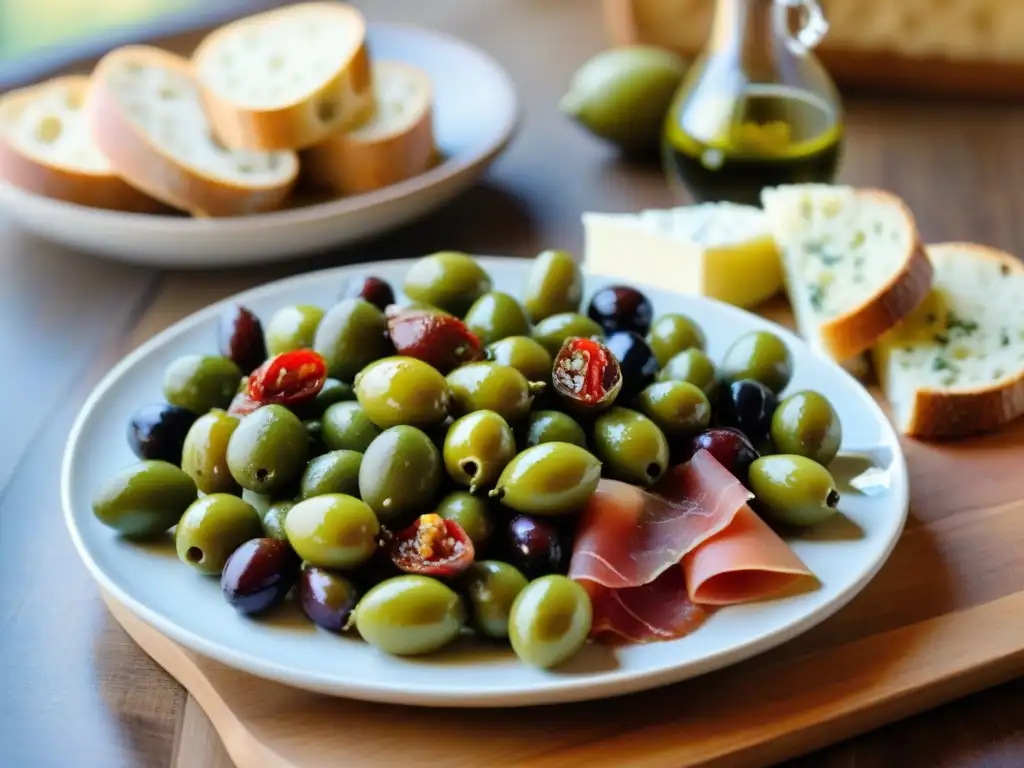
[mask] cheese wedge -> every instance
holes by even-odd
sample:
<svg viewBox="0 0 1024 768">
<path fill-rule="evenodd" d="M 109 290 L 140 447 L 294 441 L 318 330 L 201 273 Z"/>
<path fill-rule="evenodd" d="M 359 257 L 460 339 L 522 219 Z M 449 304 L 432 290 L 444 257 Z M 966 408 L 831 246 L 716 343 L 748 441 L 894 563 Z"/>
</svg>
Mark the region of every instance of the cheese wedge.
<svg viewBox="0 0 1024 768">
<path fill-rule="evenodd" d="M 428 75 L 416 67 L 396 61 L 377 61 L 373 66 L 375 101 L 374 118 L 352 131 L 342 131 L 300 154 L 302 181 L 341 195 L 365 193 L 403 181 L 427 170 L 434 163 L 435 151 L 432 120 L 433 88 Z"/>
<path fill-rule="evenodd" d="M 584 264 L 588 271 L 658 285 L 687 294 L 707 296 L 741 307 L 752 307 L 779 292 L 783 281 L 778 252 L 762 211 L 757 208 L 729 203 L 704 203 L 698 205 L 662 210 L 646 210 L 636 214 L 584 213 L 583 218 L 585 241 Z"/>
<path fill-rule="evenodd" d="M 302 149 L 314 145 L 335 132 L 356 126 L 373 116 L 372 80 L 369 56 L 365 43 L 366 24 L 360 12 L 350 5 L 336 2 L 312 2 L 295 4 L 245 17 L 211 32 L 196 48 L 192 58 L 212 123 L 221 141 L 230 148 L 257 150 Z"/>
<path fill-rule="evenodd" d="M 86 122 L 83 107 L 89 83 L 88 77 L 76 75 L 56 78 L 37 85 L 9 92 L 0 99 L 0 178 L 31 193 L 85 206 L 133 212 L 155 212 L 164 206 L 131 186 L 115 173 L 108 160 L 93 140 Z"/>
<path fill-rule="evenodd" d="M 898 425 L 905 434 L 921 438 L 957 438 L 991 430 L 1024 414 L 1024 263 L 1009 254 L 971 243 L 946 243 L 927 246 L 927 254 L 934 268 L 933 288 L 923 303 L 907 318 L 882 337 L 872 352 L 875 368 Z"/>
</svg>

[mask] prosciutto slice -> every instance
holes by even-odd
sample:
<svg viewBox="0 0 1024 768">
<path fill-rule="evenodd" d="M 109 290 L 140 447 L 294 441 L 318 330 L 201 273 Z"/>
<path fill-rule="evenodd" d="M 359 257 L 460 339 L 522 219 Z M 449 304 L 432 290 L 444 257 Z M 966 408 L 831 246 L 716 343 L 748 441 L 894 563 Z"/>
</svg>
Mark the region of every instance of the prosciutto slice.
<svg viewBox="0 0 1024 768">
<path fill-rule="evenodd" d="M 682 569 L 674 566 L 647 585 L 614 590 L 592 582 L 582 582 L 590 594 L 594 615 L 591 636 L 605 641 L 624 640 L 637 643 L 674 639 L 690 633 L 703 623 L 707 615 L 705 611 L 689 599 Z"/>
</svg>

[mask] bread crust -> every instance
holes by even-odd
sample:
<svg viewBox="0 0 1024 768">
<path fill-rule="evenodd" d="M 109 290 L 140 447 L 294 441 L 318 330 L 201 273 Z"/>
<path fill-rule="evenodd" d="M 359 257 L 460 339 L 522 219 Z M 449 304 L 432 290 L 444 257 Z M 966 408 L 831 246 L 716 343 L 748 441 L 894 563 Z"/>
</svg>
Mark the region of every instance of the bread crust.
<svg viewBox="0 0 1024 768">
<path fill-rule="evenodd" d="M 45 158 L 24 152 L 0 130 L 0 177 L 17 187 L 33 194 L 88 207 L 139 213 L 151 213 L 164 210 L 164 206 L 158 201 L 133 187 L 113 171 L 95 171 L 64 166 L 49 162 Z M 8 110 L 15 110 L 39 97 L 41 93 L 55 88 L 81 94 L 84 99 L 90 79 L 82 74 L 55 78 L 36 85 L 9 92 L 0 99 L 0 129 L 6 121 L 5 117 Z"/>
<path fill-rule="evenodd" d="M 101 59 L 93 73 L 90 91 L 85 106 L 94 139 L 117 172 L 133 185 L 171 206 L 198 216 L 215 217 L 251 214 L 275 210 L 281 207 L 294 186 L 298 172 L 298 158 L 293 158 L 294 169 L 289 177 L 267 186 L 242 186 L 227 180 L 210 178 L 198 170 L 187 167 L 149 141 L 144 132 L 133 124 L 125 114 L 106 80 L 106 72 L 129 61 L 143 61 L 193 77 L 193 70 L 188 60 L 152 46 L 125 46 L 109 53 Z"/>
<path fill-rule="evenodd" d="M 991 431 L 1008 423 L 1024 414 L 1024 366 L 1015 375 L 987 386 L 949 390 L 922 388 L 915 390 L 902 429 L 908 436 L 926 439 L 956 439 Z M 946 248 L 970 251 L 978 258 L 996 260 L 1013 272 L 1024 274 L 1024 263 L 1009 253 L 985 246 L 971 243 L 949 242 L 927 246 L 929 251 Z M 882 380 L 883 389 L 887 391 L 887 382 Z M 884 378 L 884 372 L 880 370 L 879 377 Z"/>
<path fill-rule="evenodd" d="M 336 132 L 360 125 L 372 116 L 374 107 L 370 58 L 365 42 L 366 25 L 362 13 L 347 4 L 332 2 L 312 2 L 275 9 L 243 18 L 214 30 L 202 40 L 193 53 L 192 59 L 211 123 L 220 140 L 230 148 L 255 150 L 301 150 L 317 144 Z M 201 77 L 203 59 L 211 55 L 225 36 L 249 25 L 261 24 L 278 17 L 312 12 L 343 16 L 345 23 L 352 25 L 359 41 L 335 73 L 318 88 L 283 106 L 267 109 L 246 107 L 220 95 Z"/>
<path fill-rule="evenodd" d="M 919 236 L 913 214 L 902 200 L 893 194 L 878 189 L 857 189 L 856 194 L 878 198 L 882 202 L 899 208 L 913 237 L 912 244 L 902 265 L 878 291 L 861 304 L 820 324 L 818 331 L 822 349 L 836 361 L 846 361 L 861 355 L 872 347 L 884 333 L 910 314 L 927 297 L 932 285 L 933 269 Z"/>
<path fill-rule="evenodd" d="M 361 137 L 358 132 L 340 132 L 302 153 L 301 157 L 303 181 L 314 187 L 324 188 L 341 195 L 365 193 L 397 183 L 428 170 L 434 164 L 435 152 L 433 125 L 433 89 L 429 78 L 418 69 L 398 62 L 383 61 L 375 64 L 376 78 L 387 68 L 399 68 L 410 71 L 426 91 L 427 105 L 411 125 L 378 138 Z"/>
</svg>

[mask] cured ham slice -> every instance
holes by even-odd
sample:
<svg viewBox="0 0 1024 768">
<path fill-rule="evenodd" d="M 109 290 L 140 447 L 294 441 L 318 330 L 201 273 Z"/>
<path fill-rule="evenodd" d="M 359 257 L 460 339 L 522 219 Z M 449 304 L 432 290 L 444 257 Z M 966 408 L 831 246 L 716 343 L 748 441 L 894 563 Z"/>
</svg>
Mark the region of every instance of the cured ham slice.
<svg viewBox="0 0 1024 768">
<path fill-rule="evenodd" d="M 682 569 L 674 566 L 649 584 L 623 589 L 613 589 L 591 582 L 583 582 L 591 598 L 594 618 L 590 635 L 607 641 L 617 638 L 636 643 L 644 643 L 681 637 L 695 630 L 706 619 L 707 613 L 689 599 Z"/>
</svg>

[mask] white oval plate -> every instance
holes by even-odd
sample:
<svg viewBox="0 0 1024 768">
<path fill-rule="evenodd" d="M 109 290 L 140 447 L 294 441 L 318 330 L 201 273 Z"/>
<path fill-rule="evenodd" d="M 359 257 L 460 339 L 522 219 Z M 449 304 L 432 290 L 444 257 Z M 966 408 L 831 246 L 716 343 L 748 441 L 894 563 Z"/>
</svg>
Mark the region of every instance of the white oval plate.
<svg viewBox="0 0 1024 768">
<path fill-rule="evenodd" d="M 435 139 L 444 160 L 439 165 L 413 178 L 370 193 L 251 216 L 211 219 L 115 212 L 80 206 L 30 194 L 0 180 L 0 207 L 18 224 L 42 237 L 69 247 L 131 263 L 172 268 L 210 268 L 269 262 L 338 247 L 394 228 L 439 207 L 476 180 L 509 143 L 518 122 L 518 107 L 512 81 L 489 55 L 449 35 L 416 28 L 371 24 L 367 35 L 370 52 L 375 59 L 399 59 L 426 70 L 435 85 L 434 125 Z"/>
<path fill-rule="evenodd" d="M 117 365 L 93 391 L 72 429 L 63 463 L 62 496 L 67 524 L 81 557 L 100 585 L 145 621 L 183 645 L 240 670 L 302 688 L 334 695 L 405 704 L 447 706 L 516 706 L 600 698 L 671 683 L 729 665 L 780 644 L 814 626 L 846 604 L 878 571 L 899 537 L 908 509 L 907 470 L 895 431 L 868 393 L 840 367 L 814 355 L 795 335 L 753 314 L 713 301 L 645 286 L 658 314 L 677 310 L 697 319 L 707 334 L 709 355 L 718 361 L 736 335 L 765 328 L 785 339 L 793 353 L 796 370 L 788 391 L 812 387 L 828 396 L 842 419 L 844 452 L 854 447 L 873 454 L 877 466 L 862 493 L 842 487 L 841 517 L 790 543 L 823 584 L 817 590 L 781 599 L 718 610 L 699 630 L 679 640 L 613 649 L 591 644 L 558 671 L 540 671 L 521 664 L 506 645 L 485 645 L 468 638 L 432 657 L 401 659 L 382 654 L 357 638 L 337 636 L 315 628 L 295 610 L 274 621 L 248 619 L 237 614 L 221 597 L 218 580 L 199 576 L 176 560 L 172 547 L 144 547 L 127 543 L 92 517 L 90 494 L 107 476 L 135 460 L 125 441 L 126 426 L 134 410 L 146 403 L 160 400 L 163 369 L 178 355 L 215 350 L 216 318 L 224 305 L 239 301 L 266 319 L 281 305 L 300 303 L 331 305 L 345 279 L 356 273 L 376 273 L 399 287 L 410 260 L 345 267 L 306 274 L 250 290 L 194 314 L 150 340 Z M 516 259 L 481 258 L 495 285 L 517 294 L 531 262 Z M 589 277 L 586 296 L 611 280 Z"/>
</svg>

